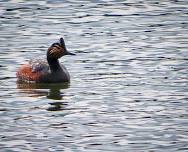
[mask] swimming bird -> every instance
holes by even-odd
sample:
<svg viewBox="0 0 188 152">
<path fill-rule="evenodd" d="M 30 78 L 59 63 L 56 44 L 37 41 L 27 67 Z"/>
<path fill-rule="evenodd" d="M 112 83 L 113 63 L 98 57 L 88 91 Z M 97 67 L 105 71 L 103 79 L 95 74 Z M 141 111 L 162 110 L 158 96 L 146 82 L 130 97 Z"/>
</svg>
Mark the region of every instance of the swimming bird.
<svg viewBox="0 0 188 152">
<path fill-rule="evenodd" d="M 63 37 L 62 39 L 61 37 L 58 43 L 54 43 L 48 48 L 46 56 L 46 59 L 37 58 L 35 59 L 31 59 L 28 63 L 21 66 L 18 70 L 16 74 L 18 81 L 28 82 L 29 83 L 33 82 L 38 83 L 56 83 L 69 82 L 70 80 L 70 76 L 67 70 L 64 65 L 60 64 L 58 59 L 65 55 L 75 55 L 67 50 L 66 47 Z"/>
</svg>

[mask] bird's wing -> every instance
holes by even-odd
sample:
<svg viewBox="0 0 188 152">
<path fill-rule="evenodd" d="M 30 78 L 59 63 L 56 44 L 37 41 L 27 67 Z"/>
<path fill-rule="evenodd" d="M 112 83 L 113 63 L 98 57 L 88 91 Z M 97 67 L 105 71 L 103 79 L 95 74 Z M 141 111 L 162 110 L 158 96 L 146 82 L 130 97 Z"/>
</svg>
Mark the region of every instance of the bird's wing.
<svg viewBox="0 0 188 152">
<path fill-rule="evenodd" d="M 47 61 L 47 60 L 42 59 L 38 58 L 34 59 L 31 59 L 29 62 L 30 67 L 31 65 L 32 71 L 33 72 L 44 72 L 44 73 L 49 71 L 49 65 Z"/>
</svg>

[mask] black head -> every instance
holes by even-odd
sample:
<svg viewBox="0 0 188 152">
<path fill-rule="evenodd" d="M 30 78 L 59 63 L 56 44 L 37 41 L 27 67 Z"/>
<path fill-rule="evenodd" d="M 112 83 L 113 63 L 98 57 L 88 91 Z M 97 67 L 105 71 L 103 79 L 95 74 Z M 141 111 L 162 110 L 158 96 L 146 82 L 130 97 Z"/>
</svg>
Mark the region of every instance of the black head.
<svg viewBox="0 0 188 152">
<path fill-rule="evenodd" d="M 47 57 L 48 57 L 52 58 L 57 59 L 65 55 L 76 55 L 67 51 L 65 43 L 63 38 L 60 38 L 59 42 L 58 43 L 54 43 L 48 48 Z"/>
</svg>

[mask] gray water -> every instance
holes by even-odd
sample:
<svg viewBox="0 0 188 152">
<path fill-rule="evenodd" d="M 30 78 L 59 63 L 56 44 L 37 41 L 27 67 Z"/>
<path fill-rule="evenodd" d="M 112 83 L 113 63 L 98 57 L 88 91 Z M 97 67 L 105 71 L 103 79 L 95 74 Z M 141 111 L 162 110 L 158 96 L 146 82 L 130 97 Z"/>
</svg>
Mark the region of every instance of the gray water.
<svg viewBox="0 0 188 152">
<path fill-rule="evenodd" d="M 115 0 L 68 0 L 64 1 L 58 0 L 35 1 L 17 0 L 0 0 L 0 7 L 0 152 L 42 152 L 47 151 L 51 152 L 58 151 L 112 152 L 137 151 L 170 151 L 188 151 L 188 49 L 188 0 L 163 0 L 159 1 L 151 0 L 129 0 L 125 1 Z M 16 84 L 16 74 L 18 68 L 32 58 L 45 55 L 48 47 L 62 36 L 64 37 L 68 50 L 78 55 L 74 56 L 64 56 L 60 61 L 66 66 L 71 75 L 71 84 L 38 85 L 32 84 Z"/>
</svg>

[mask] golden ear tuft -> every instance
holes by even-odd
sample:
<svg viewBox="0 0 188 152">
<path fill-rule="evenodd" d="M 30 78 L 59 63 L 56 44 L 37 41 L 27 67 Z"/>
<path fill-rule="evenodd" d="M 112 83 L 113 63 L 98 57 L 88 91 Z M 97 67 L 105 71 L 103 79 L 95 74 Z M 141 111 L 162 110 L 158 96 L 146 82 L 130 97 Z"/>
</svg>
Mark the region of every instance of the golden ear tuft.
<svg viewBox="0 0 188 152">
<path fill-rule="evenodd" d="M 59 57 L 63 56 L 64 50 L 62 47 L 56 44 L 52 46 L 49 48 L 49 55 L 54 58 L 61 58 Z"/>
</svg>

